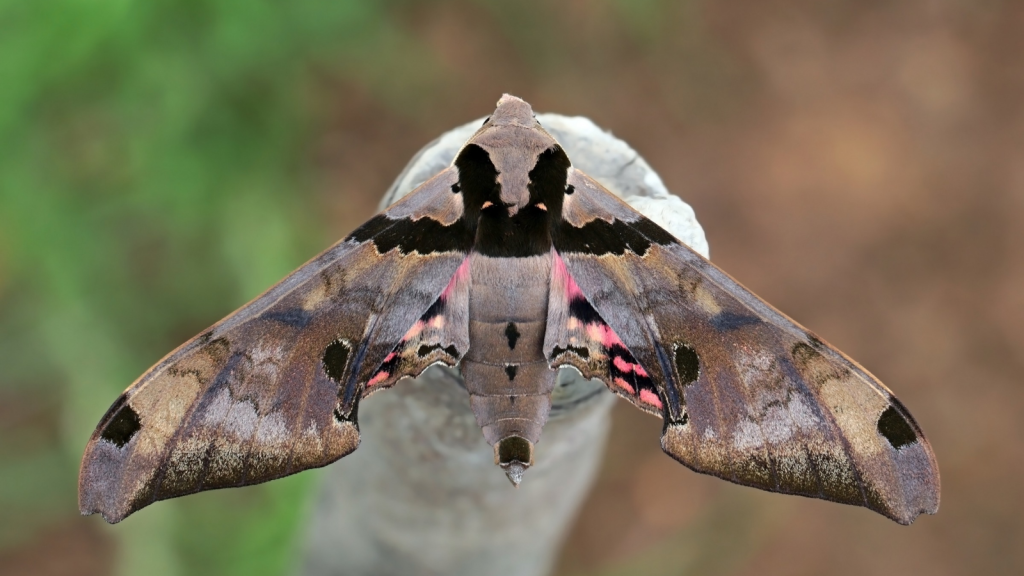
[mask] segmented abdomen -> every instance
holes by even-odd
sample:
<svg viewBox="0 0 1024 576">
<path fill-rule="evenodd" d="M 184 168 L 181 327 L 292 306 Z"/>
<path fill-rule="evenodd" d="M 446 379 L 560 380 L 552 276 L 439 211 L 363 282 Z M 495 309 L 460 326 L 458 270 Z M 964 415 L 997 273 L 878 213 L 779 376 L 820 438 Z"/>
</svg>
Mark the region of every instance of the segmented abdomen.
<svg viewBox="0 0 1024 576">
<path fill-rule="evenodd" d="M 558 371 L 550 369 L 543 353 L 543 343 L 546 325 L 551 258 L 550 254 L 523 258 L 496 258 L 473 253 L 470 257 L 469 333 L 471 345 L 461 364 L 462 373 L 468 389 L 472 408 L 488 442 L 493 444 L 508 436 L 520 436 L 536 444 L 549 413 L 551 404 L 550 397 Z"/>
</svg>

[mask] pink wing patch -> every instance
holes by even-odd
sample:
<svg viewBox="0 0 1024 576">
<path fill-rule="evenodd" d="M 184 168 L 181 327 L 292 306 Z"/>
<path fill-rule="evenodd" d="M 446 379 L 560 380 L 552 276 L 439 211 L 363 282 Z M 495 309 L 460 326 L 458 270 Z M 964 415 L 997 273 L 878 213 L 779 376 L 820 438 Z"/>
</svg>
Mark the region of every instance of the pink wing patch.
<svg viewBox="0 0 1024 576">
<path fill-rule="evenodd" d="M 407 331 L 402 339 L 388 355 L 366 383 L 367 392 L 388 387 L 404 376 L 416 376 L 432 364 L 440 362 L 455 367 L 468 349 L 468 317 L 469 261 L 467 257 L 463 262 L 437 300 Z"/>
<path fill-rule="evenodd" d="M 596 377 L 604 380 L 611 390 L 625 397 L 642 409 L 662 416 L 664 404 L 655 384 L 647 372 L 637 361 L 614 331 L 586 299 L 576 282 L 568 272 L 562 259 L 556 252 L 553 256 L 552 273 L 549 304 L 548 330 L 545 347 L 552 366 L 567 364 L 575 367 L 588 377 Z"/>
</svg>

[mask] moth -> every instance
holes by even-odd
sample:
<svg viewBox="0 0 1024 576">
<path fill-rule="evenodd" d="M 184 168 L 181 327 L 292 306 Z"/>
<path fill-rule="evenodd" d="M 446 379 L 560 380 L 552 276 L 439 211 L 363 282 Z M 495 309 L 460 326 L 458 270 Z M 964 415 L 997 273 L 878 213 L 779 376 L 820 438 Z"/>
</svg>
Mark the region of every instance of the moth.
<svg viewBox="0 0 1024 576">
<path fill-rule="evenodd" d="M 940 482 L 935 455 L 914 418 L 881 382 L 850 359 L 778 311 L 573 166 L 560 145 L 539 125 L 528 103 L 506 94 L 448 167 L 246 305 L 169 354 L 134 382 L 110 407 L 88 442 L 80 471 L 79 497 L 82 514 L 100 513 L 112 524 L 156 501 L 207 490 L 260 483 L 336 461 L 359 446 L 357 415 L 360 400 L 436 363 L 460 368 L 475 416 L 498 464 L 516 486 L 534 461 L 533 451 L 548 416 L 558 367 L 570 366 L 647 412 L 663 417 L 662 449 L 689 468 L 747 486 L 864 506 L 903 524 L 938 510 Z"/>
</svg>

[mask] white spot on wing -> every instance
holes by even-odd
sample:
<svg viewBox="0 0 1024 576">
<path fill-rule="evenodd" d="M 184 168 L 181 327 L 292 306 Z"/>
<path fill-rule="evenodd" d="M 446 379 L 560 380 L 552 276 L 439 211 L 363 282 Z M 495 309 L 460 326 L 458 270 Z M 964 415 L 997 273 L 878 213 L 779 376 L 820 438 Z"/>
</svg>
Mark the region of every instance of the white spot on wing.
<svg viewBox="0 0 1024 576">
<path fill-rule="evenodd" d="M 233 402 L 230 396 L 230 393 L 227 388 L 222 388 L 207 407 L 203 415 L 203 421 L 207 426 L 215 427 L 225 420 Z"/>
<path fill-rule="evenodd" d="M 772 444 L 780 444 L 789 440 L 793 435 L 795 431 L 794 426 L 785 407 L 778 405 L 774 405 L 769 407 L 761 421 L 761 426 L 765 439 Z"/>
<path fill-rule="evenodd" d="M 257 439 L 260 444 L 269 447 L 287 447 L 290 442 L 287 426 L 282 415 L 276 411 L 267 415 L 261 420 L 257 433 Z"/>
<path fill-rule="evenodd" d="M 244 401 L 236 401 L 233 404 L 226 420 L 223 425 L 222 432 L 235 435 L 240 439 L 247 439 L 251 437 L 255 431 L 259 418 L 255 408 L 250 402 Z"/>
<path fill-rule="evenodd" d="M 764 437 L 758 424 L 748 419 L 743 419 L 736 428 L 733 438 L 733 442 L 734 448 L 741 452 L 748 452 L 763 445 Z"/>
<path fill-rule="evenodd" d="M 216 395 L 204 413 L 202 422 L 212 428 L 218 428 L 221 434 L 234 436 L 239 439 L 246 439 L 251 437 L 256 428 L 258 417 L 254 406 L 248 401 L 237 401 L 232 398 L 228 388 L 223 388 Z"/>
<path fill-rule="evenodd" d="M 278 368 L 284 356 L 283 346 L 270 344 L 262 341 L 251 350 L 249 355 L 252 360 L 252 372 L 257 376 L 266 378 L 266 381 L 271 382 L 276 381 L 278 374 Z"/>
<path fill-rule="evenodd" d="M 801 396 L 795 396 L 788 405 L 791 417 L 801 430 L 810 430 L 819 428 L 822 424 L 821 420 L 804 400 Z"/>
<path fill-rule="evenodd" d="M 773 362 L 773 357 L 769 354 L 763 351 L 759 351 L 754 353 L 741 354 L 737 362 L 742 382 L 748 388 L 756 388 L 758 384 L 764 381 L 766 376 L 772 368 Z"/>
</svg>

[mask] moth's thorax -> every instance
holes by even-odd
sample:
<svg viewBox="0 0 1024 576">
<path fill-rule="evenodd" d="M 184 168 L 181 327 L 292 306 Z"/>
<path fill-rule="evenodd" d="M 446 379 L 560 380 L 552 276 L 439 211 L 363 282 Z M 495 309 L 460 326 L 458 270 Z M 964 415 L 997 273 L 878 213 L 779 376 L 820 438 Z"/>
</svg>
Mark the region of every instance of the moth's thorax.
<svg viewBox="0 0 1024 576">
<path fill-rule="evenodd" d="M 469 331 L 471 346 L 462 363 L 462 372 L 471 396 L 471 405 L 487 440 L 493 444 L 509 436 L 519 436 L 535 443 L 548 416 L 557 371 L 550 369 L 542 350 L 546 326 L 552 258 L 550 253 L 536 256 L 515 258 L 491 257 L 474 252 L 470 256 Z"/>
<path fill-rule="evenodd" d="M 488 121 L 458 154 L 453 163 L 458 175 L 458 183 L 452 190 L 461 195 L 464 203 L 464 219 L 472 229 L 474 250 L 484 255 L 499 257 L 527 257 L 547 254 L 551 248 L 551 229 L 560 218 L 570 163 L 564 152 L 554 139 L 538 126 L 529 128 L 516 125 L 491 125 Z"/>
<path fill-rule="evenodd" d="M 500 199 L 511 215 L 530 204 L 531 194 L 529 189 L 530 173 L 534 168 L 540 155 L 545 151 L 557 145 L 556 141 L 539 126 L 530 128 L 514 125 L 486 127 L 471 141 L 486 150 L 497 172 L 497 181 L 500 186 Z"/>
</svg>

